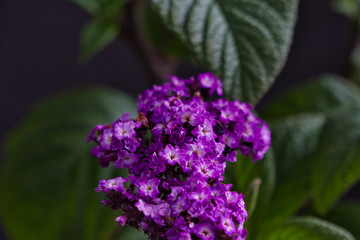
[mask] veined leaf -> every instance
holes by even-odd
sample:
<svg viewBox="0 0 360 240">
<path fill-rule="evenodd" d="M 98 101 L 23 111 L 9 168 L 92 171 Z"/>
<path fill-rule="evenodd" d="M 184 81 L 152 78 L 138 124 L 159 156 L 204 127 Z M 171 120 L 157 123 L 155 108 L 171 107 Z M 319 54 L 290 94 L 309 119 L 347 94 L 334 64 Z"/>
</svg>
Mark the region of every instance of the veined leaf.
<svg viewBox="0 0 360 240">
<path fill-rule="evenodd" d="M 331 240 L 355 240 L 355 238 L 348 232 L 340 227 L 325 221 L 312 217 L 298 217 L 290 220 L 285 224 L 281 227 L 275 230 L 271 231 L 266 239 L 269 240 L 278 240 L 282 239 L 291 240 Z"/>
<path fill-rule="evenodd" d="M 2 216 L 4 227 L 11 239 L 38 239 L 105 239 L 111 229 L 117 226 L 114 218 L 120 214 L 103 206 L 99 202 L 106 196 L 93 192 L 99 180 L 119 176 L 121 172 L 113 168 L 102 169 L 98 164 L 98 160 L 91 156 L 90 151 L 92 145 L 85 143 L 87 135 L 96 124 L 106 124 L 119 118 L 125 112 L 135 113 L 136 108 L 133 100 L 126 95 L 120 92 L 98 88 L 84 90 L 65 94 L 40 104 L 30 111 L 24 122 L 11 132 L 6 140 L 4 148 L 4 159 L 0 175 L 0 211 Z"/>
<path fill-rule="evenodd" d="M 230 97 L 253 103 L 260 99 L 265 92 L 270 86 L 283 65 L 287 55 L 292 36 L 296 13 L 297 0 L 198 0 L 152 0 L 153 6 L 161 16 L 168 27 L 177 34 L 182 41 L 186 43 L 193 53 L 195 58 L 204 66 L 211 70 L 222 78 L 225 92 Z"/>
<path fill-rule="evenodd" d="M 326 119 L 325 115 L 320 113 L 315 113 L 311 114 L 299 114 L 297 115 L 279 119 L 272 122 L 269 122 L 272 135 L 272 144 L 277 165 L 277 182 L 285 182 L 288 177 L 292 175 L 292 171 L 297 171 L 298 167 L 305 164 L 305 162 L 312 162 L 309 158 L 316 148 L 318 144 L 318 139 Z M 307 173 L 302 173 L 306 176 L 312 171 L 310 165 Z"/>
<path fill-rule="evenodd" d="M 360 108 L 358 107 L 360 102 L 360 89 L 355 85 L 350 83 L 339 77 L 328 75 L 324 75 L 317 80 L 313 80 L 304 86 L 281 97 L 270 106 L 265 114 L 268 119 L 274 119 L 286 116 L 295 116 L 299 113 L 322 113 L 326 118 L 326 122 L 319 137 L 319 144 L 311 159 L 314 163 L 314 167 L 312 171 L 312 194 L 314 198 L 314 205 L 318 213 L 325 214 L 339 197 L 347 191 L 356 181 L 360 179 L 360 154 L 359 150 L 360 138 Z M 297 151 L 296 149 L 291 149 L 289 153 Z M 281 165 L 286 167 L 286 163 Z M 303 148 L 299 146 L 298 150 Z"/>
<path fill-rule="evenodd" d="M 309 157 L 313 152 L 317 145 L 319 135 L 325 121 L 325 117 L 321 114 L 300 114 L 296 116 L 280 119 L 270 124 L 272 135 L 272 145 L 276 162 L 276 187 L 270 205 L 269 209 L 264 217 L 265 221 L 258 228 L 257 239 L 265 239 L 269 231 L 281 225 L 290 217 L 309 199 L 311 192 L 309 185 L 311 181 L 312 161 Z"/>
<path fill-rule="evenodd" d="M 314 202 L 315 209 L 321 214 L 326 213 L 339 197 L 347 191 L 354 184 L 360 179 L 360 106 L 356 105 L 343 108 L 329 116 L 328 120 L 320 137 L 320 144 L 315 156 L 315 165 L 314 165 L 312 182 Z"/>
<path fill-rule="evenodd" d="M 299 114 L 299 113 L 310 112 L 316 113 L 320 112 L 326 114 L 340 107 L 360 102 L 360 91 L 358 87 L 350 82 L 338 76 L 332 75 L 324 75 L 308 81 L 306 84 L 302 85 L 280 97 L 266 108 L 266 112 L 262 115 L 266 118 L 270 119 Z"/>
</svg>

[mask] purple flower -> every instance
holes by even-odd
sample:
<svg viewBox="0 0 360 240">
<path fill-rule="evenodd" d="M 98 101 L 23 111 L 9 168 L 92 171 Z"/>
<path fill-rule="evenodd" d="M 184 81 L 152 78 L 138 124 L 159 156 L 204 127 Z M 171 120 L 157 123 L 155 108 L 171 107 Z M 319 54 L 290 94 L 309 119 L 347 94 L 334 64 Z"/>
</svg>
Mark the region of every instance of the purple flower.
<svg viewBox="0 0 360 240">
<path fill-rule="evenodd" d="M 211 224 L 206 222 L 203 222 L 195 225 L 194 231 L 195 235 L 201 239 L 206 240 L 214 240 L 216 236 L 215 229 Z"/>
<path fill-rule="evenodd" d="M 223 135 L 220 136 L 220 142 L 224 143 L 230 148 L 235 149 L 239 147 L 240 141 L 239 137 L 232 132 L 226 129 L 223 134 Z"/>
<path fill-rule="evenodd" d="M 136 208 L 146 216 L 150 216 L 152 214 L 153 210 L 153 206 L 148 204 L 141 199 L 139 199 L 139 200 L 135 205 Z"/>
<path fill-rule="evenodd" d="M 212 73 L 203 73 L 196 78 L 184 79 L 170 76 L 171 82 L 146 91 L 139 96 L 138 105 L 139 114 L 136 119 L 131 119 L 127 113 L 110 125 L 98 125 L 89 133 L 88 140 L 99 144 L 92 149 L 92 154 L 98 158 L 101 166 L 108 167 L 112 161 L 115 168 L 127 168 L 130 174 L 127 179 L 119 177 L 107 180 L 101 180 L 95 190 L 104 192 L 108 198 L 101 203 L 115 210 L 120 210 L 124 213 L 115 219 L 122 227 L 126 224 L 136 228 L 142 228 L 150 239 L 186 240 L 201 239 L 244 239 L 247 233 L 243 226 L 247 216 L 243 195 L 230 190 L 231 184 L 222 184 L 227 161 L 235 162 L 238 151 L 256 161 L 262 158 L 270 146 L 271 138 L 268 126 L 251 112 L 252 107 L 245 103 L 223 99 L 211 100 L 215 91 L 218 96 L 222 96 L 222 83 Z"/>
<path fill-rule="evenodd" d="M 173 215 L 177 217 L 180 213 L 188 209 L 189 207 L 189 200 L 188 200 L 184 198 L 179 198 L 178 200 L 173 203 L 171 207 L 172 213 Z"/>
<path fill-rule="evenodd" d="M 197 115 L 197 111 L 196 107 L 195 109 L 189 106 L 186 105 L 181 108 L 182 109 L 178 112 L 179 118 L 179 119 L 181 122 L 182 123 L 188 123 L 193 126 L 196 126 L 198 122 Z"/>
<path fill-rule="evenodd" d="M 106 180 L 104 180 L 104 179 L 100 181 L 98 187 L 94 189 L 97 192 L 103 191 L 107 193 L 108 192 L 112 190 L 116 191 L 117 192 L 125 192 L 125 188 L 123 185 L 124 182 L 128 182 L 128 180 L 121 177 L 117 177 L 117 178 Z"/>
<path fill-rule="evenodd" d="M 204 137 L 208 140 L 212 140 L 216 138 L 218 136 L 213 132 L 213 128 L 209 120 L 205 119 L 203 123 L 199 125 L 198 124 L 195 128 L 191 133 L 197 138 Z"/>
<path fill-rule="evenodd" d="M 103 148 L 107 150 L 111 150 L 112 136 L 113 136 L 112 132 L 110 128 L 109 128 L 106 127 L 101 129 L 101 133 L 98 137 L 98 140 L 100 144 Z"/>
<path fill-rule="evenodd" d="M 232 235 L 236 230 L 235 225 L 231 216 L 228 215 L 230 214 L 225 214 L 220 217 L 219 228 L 220 229 L 224 230 L 225 234 Z"/>
<path fill-rule="evenodd" d="M 139 157 L 137 154 L 133 153 L 129 153 L 129 152 L 125 150 L 121 150 L 117 152 L 118 158 L 119 159 L 114 162 L 114 167 L 119 168 L 128 168 L 135 164 L 139 161 Z"/>
<path fill-rule="evenodd" d="M 222 84 L 220 80 L 221 79 L 215 78 L 215 76 L 211 73 L 205 73 L 203 74 L 199 74 L 198 80 L 199 80 L 201 87 L 206 88 L 204 89 L 209 89 L 210 95 L 211 95 L 216 91 L 219 96 L 222 96 L 223 91 L 222 90 Z"/>
<path fill-rule="evenodd" d="M 179 78 L 175 76 L 170 76 L 169 79 L 171 80 L 172 88 L 176 95 L 186 97 L 190 96 L 189 95 L 189 91 L 185 84 L 185 82 Z"/>
<path fill-rule="evenodd" d="M 122 226 L 124 226 L 126 224 L 127 216 L 125 215 L 121 216 L 120 216 L 116 218 L 115 217 L 115 221 L 116 221 Z"/>
<path fill-rule="evenodd" d="M 182 168 L 183 172 L 186 173 L 192 172 L 193 170 L 194 163 L 195 163 L 197 159 L 196 159 L 192 156 L 185 156 L 181 159 L 180 159 L 179 163 Z"/>
<path fill-rule="evenodd" d="M 202 159 L 199 159 L 199 160 L 195 162 L 195 169 L 194 174 L 198 179 L 206 181 L 210 178 L 212 179 L 214 175 L 216 175 L 213 168 L 212 169 L 211 163 Z"/>
<path fill-rule="evenodd" d="M 125 149 L 131 152 L 135 152 L 137 148 L 141 145 L 135 138 L 126 138 L 128 137 L 124 138 L 124 145 Z"/>
<path fill-rule="evenodd" d="M 179 162 L 179 161 L 183 156 L 182 150 L 178 148 L 174 148 L 172 145 L 168 144 L 169 145 L 166 145 L 165 149 L 160 152 L 159 155 L 161 157 L 165 160 L 168 164 L 173 165 Z"/>
<path fill-rule="evenodd" d="M 156 198 L 159 194 L 158 185 L 160 184 L 160 180 L 156 178 L 155 178 L 142 182 L 142 183 L 139 188 L 138 191 L 139 196 L 143 197 L 148 196 L 154 198 Z"/>
<path fill-rule="evenodd" d="M 88 136 L 86 142 L 94 141 L 98 141 L 98 137 L 101 131 L 104 127 L 104 125 L 96 125 L 91 131 Z"/>
<path fill-rule="evenodd" d="M 170 232 L 172 233 L 168 233 L 167 236 L 168 240 L 190 240 L 192 239 L 191 236 L 189 232 Z"/>
<path fill-rule="evenodd" d="M 118 121 L 114 123 L 113 128 L 113 133 L 114 137 L 120 140 L 124 139 L 125 137 L 130 138 L 135 136 L 136 134 L 135 129 L 134 131 L 135 125 L 136 124 L 132 121 L 122 122 Z"/>
<path fill-rule="evenodd" d="M 200 159 L 205 154 L 204 150 L 204 146 L 201 143 L 197 142 L 193 142 L 195 143 L 187 144 L 184 147 L 187 155 L 195 158 L 196 159 Z"/>
<path fill-rule="evenodd" d="M 177 186 L 171 186 L 170 189 L 171 189 L 171 193 L 168 196 L 169 201 L 174 202 L 172 201 L 176 201 L 180 196 L 182 196 L 185 191 L 183 187 Z"/>
<path fill-rule="evenodd" d="M 108 167 L 110 162 L 113 161 L 115 161 L 117 158 L 115 153 L 107 151 L 103 146 L 99 145 L 100 146 L 95 146 L 91 151 L 92 155 L 100 159 L 99 164 L 103 167 Z"/>
</svg>

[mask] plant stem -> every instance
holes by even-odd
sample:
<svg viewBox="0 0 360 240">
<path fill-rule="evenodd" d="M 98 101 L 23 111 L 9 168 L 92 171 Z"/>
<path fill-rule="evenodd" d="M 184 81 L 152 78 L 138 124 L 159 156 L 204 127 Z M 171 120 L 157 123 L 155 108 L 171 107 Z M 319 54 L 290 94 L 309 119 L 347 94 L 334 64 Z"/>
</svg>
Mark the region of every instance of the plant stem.
<svg viewBox="0 0 360 240">
<path fill-rule="evenodd" d="M 129 0 L 125 7 L 125 14 L 122 26 L 121 36 L 129 41 L 133 46 L 135 50 L 138 54 L 148 74 L 150 82 L 153 84 L 162 84 L 167 81 L 167 76 L 174 73 L 177 65 L 177 61 L 169 59 L 164 56 L 151 45 L 142 30 L 140 13 L 145 6 L 146 1 L 142 0 Z"/>
</svg>

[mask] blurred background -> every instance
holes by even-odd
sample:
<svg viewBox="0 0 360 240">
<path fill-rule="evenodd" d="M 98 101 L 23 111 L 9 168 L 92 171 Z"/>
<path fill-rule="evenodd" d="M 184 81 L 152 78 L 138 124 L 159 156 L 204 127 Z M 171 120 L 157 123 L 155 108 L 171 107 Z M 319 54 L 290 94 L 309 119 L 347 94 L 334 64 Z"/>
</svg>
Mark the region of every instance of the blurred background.
<svg viewBox="0 0 360 240">
<path fill-rule="evenodd" d="M 0 0 L 0 127 L 0 138 L 3 143 L 7 132 L 18 124 L 33 104 L 49 96 L 77 87 L 92 85 L 103 85 L 122 90 L 135 96 L 151 86 L 144 64 L 140 57 L 128 41 L 120 39 L 115 41 L 86 63 L 80 63 L 78 55 L 79 51 L 79 34 L 83 27 L 90 19 L 90 15 L 72 2 L 64 0 Z M 286 65 L 270 90 L 258 106 L 259 110 L 275 97 L 290 88 L 313 77 L 323 73 L 334 73 L 344 76 L 348 74 L 349 57 L 355 42 L 354 23 L 344 16 L 334 11 L 330 0 L 301 0 L 299 8 L 297 26 L 296 24 L 294 39 Z M 201 68 L 194 66 L 190 63 L 181 63 L 177 69 L 176 74 L 182 77 L 187 77 L 200 72 Z M 356 186 L 346 197 L 360 199 L 360 187 Z M 0 229 L 0 239 L 6 239 L 4 233 Z"/>
</svg>

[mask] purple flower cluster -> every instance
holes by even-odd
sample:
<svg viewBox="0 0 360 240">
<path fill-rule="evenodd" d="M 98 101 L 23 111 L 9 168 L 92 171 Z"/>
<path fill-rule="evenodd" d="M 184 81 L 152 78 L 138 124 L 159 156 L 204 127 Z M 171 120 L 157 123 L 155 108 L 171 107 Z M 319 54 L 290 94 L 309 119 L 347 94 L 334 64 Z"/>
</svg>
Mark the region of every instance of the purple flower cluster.
<svg viewBox="0 0 360 240">
<path fill-rule="evenodd" d="M 95 191 L 106 193 L 108 199 L 101 202 L 115 210 L 121 209 L 123 214 L 115 219 L 123 226 L 127 224 L 137 229 L 142 228 L 150 239 L 186 240 L 195 239 L 244 239 L 247 233 L 243 226 L 247 214 L 242 194 L 230 191 L 231 184 L 223 184 L 222 182 L 227 160 L 232 162 L 236 161 L 237 150 L 255 160 L 261 159 L 270 146 L 270 134 L 267 124 L 252 114 L 250 105 L 224 99 L 214 99 L 215 95 L 222 96 L 222 83 L 209 72 L 194 78 L 183 80 L 172 76 L 170 82 L 146 91 L 140 95 L 138 102 L 139 113 L 137 119 L 130 119 L 128 113 L 110 125 L 97 125 L 90 134 L 88 140 L 99 144 L 92 149 L 92 154 L 100 159 L 101 166 L 107 167 L 111 161 L 116 169 L 128 168 L 130 174 L 127 179 L 120 177 L 108 180 L 101 180 Z"/>
</svg>

